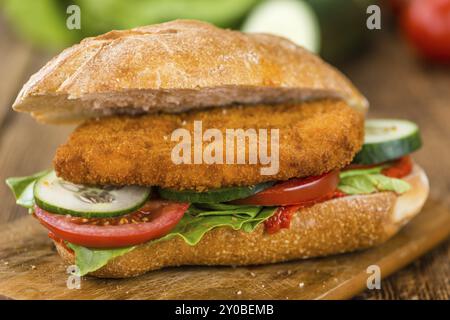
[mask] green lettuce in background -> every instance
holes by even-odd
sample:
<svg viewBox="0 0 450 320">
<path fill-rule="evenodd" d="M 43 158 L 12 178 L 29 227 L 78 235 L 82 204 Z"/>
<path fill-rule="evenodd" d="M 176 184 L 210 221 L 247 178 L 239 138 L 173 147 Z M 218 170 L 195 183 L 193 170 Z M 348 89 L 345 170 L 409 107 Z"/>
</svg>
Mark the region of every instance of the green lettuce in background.
<svg viewBox="0 0 450 320">
<path fill-rule="evenodd" d="M 249 10 L 257 3 L 262 0 L 149 0 L 130 0 L 126 1 L 118 0 L 77 0 L 75 1 L 86 14 L 85 22 L 84 26 L 93 34 L 103 33 L 110 30 L 112 25 L 115 28 L 124 29 L 178 19 L 194 19 L 207 21 L 221 27 L 230 28 L 237 28 L 240 22 Z"/>
<path fill-rule="evenodd" d="M 50 51 L 55 51 L 68 46 L 79 41 L 82 37 L 82 33 L 78 30 L 69 30 L 66 26 L 66 20 L 68 16 L 66 12 L 68 6 L 73 3 L 69 1 L 51 0 L 2 0 L 0 3 L 2 10 L 8 21 L 19 35 L 27 40 L 37 47 L 46 49 Z"/>
<path fill-rule="evenodd" d="M 79 41 L 84 37 L 97 35 L 115 29 L 126 29 L 144 25 L 159 23 L 176 19 L 196 19 L 210 22 L 221 27 L 232 28 L 238 28 L 241 21 L 254 5 L 261 0 L 126 0 L 1 0 L 0 4 L 9 22 L 20 35 L 38 47 L 53 51 L 61 49 Z M 66 28 L 66 20 L 69 16 L 66 11 L 69 5 L 79 5 L 81 13 L 81 30 L 70 30 Z"/>
</svg>

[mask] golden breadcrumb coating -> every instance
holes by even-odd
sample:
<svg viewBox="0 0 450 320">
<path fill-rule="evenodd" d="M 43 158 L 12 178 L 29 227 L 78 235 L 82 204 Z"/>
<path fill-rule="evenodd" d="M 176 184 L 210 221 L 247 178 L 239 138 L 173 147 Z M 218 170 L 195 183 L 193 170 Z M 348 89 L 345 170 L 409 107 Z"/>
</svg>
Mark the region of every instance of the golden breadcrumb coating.
<svg viewBox="0 0 450 320">
<path fill-rule="evenodd" d="M 106 185 L 140 185 L 202 190 L 227 186 L 249 185 L 272 180 L 286 180 L 290 178 L 317 175 L 348 165 L 363 143 L 364 120 L 362 115 L 341 101 L 333 100 L 321 100 L 299 104 L 270 106 L 262 105 L 220 108 L 176 114 L 155 114 L 136 116 L 117 116 L 88 121 L 77 128 L 66 143 L 58 148 L 54 161 L 55 170 L 60 177 L 75 183 Z M 203 132 L 210 128 L 218 128 L 225 135 L 225 129 L 279 129 L 279 172 L 274 175 L 261 175 L 260 168 L 269 166 L 260 164 L 221 164 L 174 164 L 171 159 L 172 148 L 179 143 L 171 140 L 171 133 L 178 128 L 184 128 L 190 131 L 193 137 L 193 122 L 201 119 Z"/>
</svg>

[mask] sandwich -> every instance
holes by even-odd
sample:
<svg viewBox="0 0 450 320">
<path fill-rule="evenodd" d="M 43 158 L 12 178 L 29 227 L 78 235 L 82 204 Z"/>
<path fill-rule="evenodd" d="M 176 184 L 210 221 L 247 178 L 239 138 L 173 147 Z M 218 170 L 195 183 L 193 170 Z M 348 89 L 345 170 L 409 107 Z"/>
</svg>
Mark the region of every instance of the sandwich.
<svg viewBox="0 0 450 320">
<path fill-rule="evenodd" d="M 421 210 L 429 191 L 427 176 L 409 155 L 422 145 L 417 124 L 406 120 L 386 119 L 365 120 L 369 103 L 345 76 L 313 54 L 286 39 L 267 34 L 248 34 L 219 28 L 203 22 L 188 20 L 176 21 L 108 33 L 87 39 L 65 50 L 50 61 L 25 84 L 13 105 L 13 110 L 29 113 L 40 122 L 51 124 L 78 123 L 77 127 L 65 143 L 57 149 L 52 168 L 30 176 L 10 178 L 7 182 L 20 206 L 24 206 L 47 230 L 59 254 L 67 264 L 76 265 L 78 274 L 109 278 L 124 278 L 171 266 L 194 265 L 216 265 L 235 266 L 264 264 L 331 255 L 365 249 L 385 242 Z"/>
</svg>

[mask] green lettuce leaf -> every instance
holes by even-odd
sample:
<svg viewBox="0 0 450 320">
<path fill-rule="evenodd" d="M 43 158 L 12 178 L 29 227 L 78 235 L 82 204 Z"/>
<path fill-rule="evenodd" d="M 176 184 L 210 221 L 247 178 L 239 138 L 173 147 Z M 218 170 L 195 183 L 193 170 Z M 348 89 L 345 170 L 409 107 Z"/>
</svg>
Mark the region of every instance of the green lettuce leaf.
<svg viewBox="0 0 450 320">
<path fill-rule="evenodd" d="M 243 214 L 240 211 L 237 215 L 235 210 L 227 211 L 220 211 L 221 215 L 218 211 L 211 211 L 214 213 L 209 216 L 208 211 L 201 212 L 196 215 L 186 214 L 180 221 L 174 229 L 165 236 L 155 240 L 153 242 L 168 240 L 176 236 L 181 237 L 188 245 L 196 245 L 201 239 L 205 233 L 217 227 L 222 227 L 224 226 L 233 228 L 235 230 L 239 230 L 241 229 L 246 232 L 250 232 L 254 230 L 258 224 L 271 216 L 274 212 L 276 208 L 272 207 L 249 207 L 248 214 Z M 259 211 L 255 214 L 255 210 Z"/>
<path fill-rule="evenodd" d="M 6 179 L 6 183 L 13 193 L 15 197 L 17 204 L 23 207 L 30 209 L 30 212 L 32 212 L 32 209 L 35 203 L 34 201 L 33 188 L 36 181 L 43 176 L 50 172 L 50 170 L 45 170 L 30 176 L 20 177 L 14 177 Z"/>
<path fill-rule="evenodd" d="M 343 171 L 341 171 L 339 175 L 340 179 L 346 178 L 348 177 L 362 175 L 377 174 L 381 173 L 381 172 L 384 167 L 382 166 L 378 166 L 380 167 L 376 167 L 364 169 L 355 169 Z"/>
<path fill-rule="evenodd" d="M 114 258 L 122 255 L 129 252 L 135 248 L 133 247 L 129 247 L 114 249 L 92 249 L 70 243 L 67 242 L 67 246 L 74 251 L 75 255 L 75 262 L 79 269 L 79 276 L 82 276 L 90 272 L 97 270 L 108 263 L 108 262 Z"/>
<path fill-rule="evenodd" d="M 406 181 L 399 179 L 387 177 L 380 173 L 384 167 L 380 166 L 375 168 L 344 171 L 340 173 L 340 181 L 338 187 L 338 189 L 347 194 L 353 195 L 358 194 L 368 194 L 381 191 L 392 191 L 400 194 L 408 191 L 411 187 Z"/>
<path fill-rule="evenodd" d="M 213 204 L 212 202 L 207 204 L 191 204 L 189 209 L 189 213 L 193 215 L 198 217 L 209 216 L 214 216 L 231 215 L 254 218 L 259 214 L 262 209 L 262 206 L 238 205 L 234 205 L 219 203 Z"/>
<path fill-rule="evenodd" d="M 252 232 L 259 224 L 273 215 L 276 209 L 275 207 L 246 206 L 242 206 L 222 204 L 192 204 L 189 209 L 174 229 L 171 230 L 167 235 L 149 242 L 146 244 L 151 244 L 171 239 L 175 237 L 180 237 L 189 245 L 196 245 L 208 231 L 218 227 L 228 227 L 246 232 Z M 112 259 L 129 252 L 136 247 L 131 247 L 115 249 L 91 249 L 69 243 L 69 247 L 74 250 L 76 258 L 76 264 L 80 270 L 80 276 L 97 270 L 108 263 Z"/>
</svg>

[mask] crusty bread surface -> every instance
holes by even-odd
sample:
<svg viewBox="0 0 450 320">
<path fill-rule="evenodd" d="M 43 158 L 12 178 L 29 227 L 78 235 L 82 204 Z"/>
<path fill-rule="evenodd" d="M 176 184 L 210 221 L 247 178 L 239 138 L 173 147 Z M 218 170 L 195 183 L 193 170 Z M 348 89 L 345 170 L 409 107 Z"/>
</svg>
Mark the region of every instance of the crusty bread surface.
<svg viewBox="0 0 450 320">
<path fill-rule="evenodd" d="M 235 31 L 221 29 L 204 22 L 189 20 L 178 20 L 161 24 L 139 27 L 134 29 L 110 32 L 96 37 L 84 39 L 81 43 L 68 48 L 51 60 L 24 85 L 13 106 L 16 111 L 28 112 L 41 122 L 54 123 L 73 122 L 88 118 L 116 114 L 137 114 L 145 112 L 182 112 L 190 109 L 238 104 L 300 102 L 311 99 L 338 98 L 361 110 L 367 109 L 368 103 L 345 76 L 313 54 L 286 39 L 267 34 L 247 34 Z"/>
<path fill-rule="evenodd" d="M 197 245 L 189 246 L 180 237 L 154 244 L 145 244 L 124 255 L 112 260 L 106 265 L 91 275 L 107 278 L 121 278 L 134 276 L 165 267 L 187 265 L 252 265 L 272 263 L 349 252 L 374 246 L 382 243 L 391 237 L 405 224 L 421 210 L 429 191 L 428 180 L 424 172 L 419 166 L 415 165 L 412 173 L 404 179 L 410 183 L 411 189 L 400 196 L 390 192 L 384 192 L 367 195 L 350 196 L 326 201 L 298 211 L 294 215 L 289 229 L 284 229 L 274 234 L 267 234 L 262 223 L 254 232 L 247 233 L 226 228 L 216 228 L 207 233 Z M 73 264 L 75 258 L 73 253 L 55 241 L 57 250 L 65 262 Z"/>
</svg>

